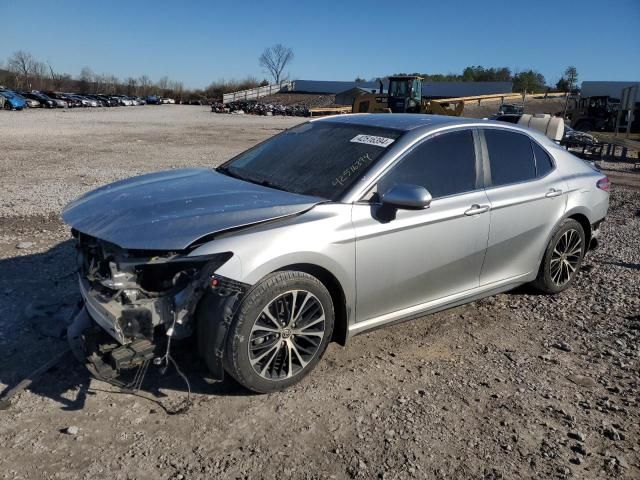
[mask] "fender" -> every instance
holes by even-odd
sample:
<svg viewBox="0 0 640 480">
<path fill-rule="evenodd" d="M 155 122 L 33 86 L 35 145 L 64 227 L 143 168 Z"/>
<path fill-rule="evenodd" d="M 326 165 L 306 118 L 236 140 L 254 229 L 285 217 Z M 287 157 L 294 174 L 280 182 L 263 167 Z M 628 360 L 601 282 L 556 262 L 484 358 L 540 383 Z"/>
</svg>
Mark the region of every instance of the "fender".
<svg viewBox="0 0 640 480">
<path fill-rule="evenodd" d="M 205 361 L 209 371 L 209 378 L 214 381 L 222 381 L 224 377 L 224 359 L 225 347 L 229 329 L 239 306 L 250 286 L 216 275 L 212 279 L 212 287 L 202 299 L 196 313 L 197 343 L 199 356 Z"/>
<path fill-rule="evenodd" d="M 551 230 L 547 238 L 543 248 L 538 257 L 538 265 L 540 265 L 547 247 L 552 237 L 558 226 L 570 217 L 577 214 L 581 214 L 588 218 L 590 223 L 592 222 L 589 210 L 582 206 L 577 205 L 564 212 L 566 213 L 558 220 Z M 586 244 L 588 245 L 591 239 L 586 239 Z M 534 273 L 537 275 L 537 271 Z"/>
</svg>

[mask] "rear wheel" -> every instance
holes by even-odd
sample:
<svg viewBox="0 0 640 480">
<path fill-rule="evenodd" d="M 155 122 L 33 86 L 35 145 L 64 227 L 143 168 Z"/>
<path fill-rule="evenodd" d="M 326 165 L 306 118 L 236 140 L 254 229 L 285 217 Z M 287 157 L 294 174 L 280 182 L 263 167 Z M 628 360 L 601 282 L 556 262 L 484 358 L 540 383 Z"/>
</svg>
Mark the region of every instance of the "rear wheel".
<svg viewBox="0 0 640 480">
<path fill-rule="evenodd" d="M 247 293 L 230 328 L 226 349 L 226 370 L 243 386 L 253 391 L 263 393 L 281 390 L 299 381 L 315 367 L 324 353 L 332 336 L 334 324 L 334 310 L 330 294 L 319 280 L 306 273 L 294 271 L 283 271 L 270 274 Z"/>
<path fill-rule="evenodd" d="M 533 286 L 546 293 L 555 294 L 567 289 L 573 283 L 582 263 L 586 248 L 585 233 L 580 223 L 572 219 L 567 219 L 556 229 L 546 249 L 538 275 Z"/>
</svg>

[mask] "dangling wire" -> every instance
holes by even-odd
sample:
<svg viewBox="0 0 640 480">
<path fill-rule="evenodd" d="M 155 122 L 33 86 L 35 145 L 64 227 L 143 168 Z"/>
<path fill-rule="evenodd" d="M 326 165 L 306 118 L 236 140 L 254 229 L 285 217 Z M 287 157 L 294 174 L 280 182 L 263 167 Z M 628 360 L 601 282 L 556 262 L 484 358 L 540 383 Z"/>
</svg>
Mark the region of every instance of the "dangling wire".
<svg viewBox="0 0 640 480">
<path fill-rule="evenodd" d="M 184 381 L 187 387 L 187 398 L 183 405 L 171 413 L 172 415 L 186 413 L 191 406 L 192 405 L 190 384 L 185 374 L 181 371 L 176 362 L 171 355 L 168 354 L 168 358 L 174 366 L 176 370 L 179 375 Z"/>
</svg>

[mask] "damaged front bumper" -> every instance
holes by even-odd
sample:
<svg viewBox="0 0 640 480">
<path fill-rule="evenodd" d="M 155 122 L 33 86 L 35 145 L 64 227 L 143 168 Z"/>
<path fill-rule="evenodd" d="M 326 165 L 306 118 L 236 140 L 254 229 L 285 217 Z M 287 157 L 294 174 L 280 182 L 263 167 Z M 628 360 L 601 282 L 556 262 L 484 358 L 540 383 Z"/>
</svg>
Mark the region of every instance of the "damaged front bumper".
<svg viewBox="0 0 640 480">
<path fill-rule="evenodd" d="M 138 339 L 126 345 L 119 345 L 91 318 L 86 308 L 82 308 L 77 315 L 67 331 L 67 336 L 70 347 L 75 357 L 86 366 L 92 375 L 101 380 L 112 381 L 118 376 L 121 371 L 140 366 L 154 358 L 160 348 L 158 344 L 146 339 Z"/>
<path fill-rule="evenodd" d="M 220 324 L 228 325 L 224 318 L 224 306 L 230 300 L 237 301 L 246 288 L 242 285 L 215 275 L 215 271 L 231 257 L 231 252 L 202 257 L 190 257 L 178 252 L 169 252 L 158 255 L 142 255 L 146 252 L 123 250 L 114 245 L 78 234 L 79 285 L 84 305 L 68 332 L 70 346 L 77 358 L 83 362 L 96 377 L 103 379 L 113 379 L 123 370 L 141 366 L 155 357 L 168 352 L 170 338 L 180 339 L 190 336 L 198 329 L 207 332 L 218 332 Z M 212 347 L 215 352 L 221 351 L 226 334 L 226 327 L 220 338 L 214 334 L 208 336 L 207 342 L 221 345 L 207 345 L 204 350 Z M 223 368 L 220 354 L 220 361 L 207 362 L 215 379 L 223 379 Z M 205 310 L 196 317 L 196 309 L 207 293 L 220 300 L 208 301 Z M 202 345 L 202 339 L 198 337 L 198 345 Z M 206 351 L 199 351 L 206 357 Z"/>
</svg>

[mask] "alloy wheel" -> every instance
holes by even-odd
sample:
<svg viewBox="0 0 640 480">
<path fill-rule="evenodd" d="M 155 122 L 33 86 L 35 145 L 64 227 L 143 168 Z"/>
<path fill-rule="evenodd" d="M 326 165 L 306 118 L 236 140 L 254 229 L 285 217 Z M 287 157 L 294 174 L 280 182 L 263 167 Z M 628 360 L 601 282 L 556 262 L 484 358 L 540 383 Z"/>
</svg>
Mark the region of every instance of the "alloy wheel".
<svg viewBox="0 0 640 480">
<path fill-rule="evenodd" d="M 560 237 L 553 250 L 550 261 L 550 276 L 553 283 L 559 287 L 564 285 L 571 280 L 576 272 L 582 257 L 583 243 L 580 233 L 574 229 L 569 229 Z"/>
<path fill-rule="evenodd" d="M 306 290 L 293 290 L 284 293 L 269 302 L 258 316 L 250 332 L 248 350 L 250 363 L 256 373 L 267 380 L 279 380 L 293 377 L 302 371 L 318 353 L 325 334 L 325 314 L 323 306 L 316 296 Z"/>
</svg>

